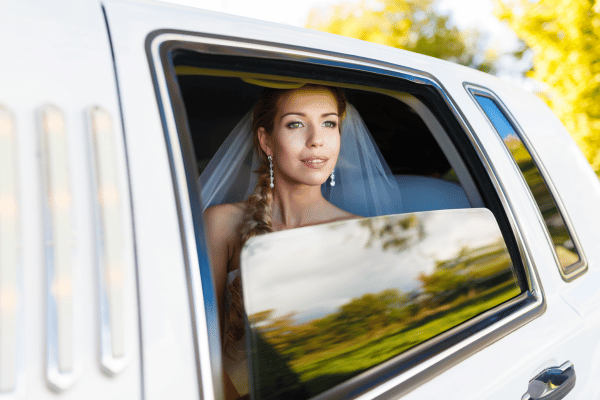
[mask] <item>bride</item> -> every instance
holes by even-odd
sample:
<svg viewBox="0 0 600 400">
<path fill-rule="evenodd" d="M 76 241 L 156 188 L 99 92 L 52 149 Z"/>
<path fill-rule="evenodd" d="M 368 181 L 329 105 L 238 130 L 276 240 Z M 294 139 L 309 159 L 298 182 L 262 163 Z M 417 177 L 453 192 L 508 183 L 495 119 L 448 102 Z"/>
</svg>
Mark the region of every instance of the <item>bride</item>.
<svg viewBox="0 0 600 400">
<path fill-rule="evenodd" d="M 269 232 L 342 220 L 356 216 L 335 206 L 324 198 L 320 186 L 333 174 L 340 149 L 340 121 L 346 109 L 345 99 L 340 89 L 309 85 L 294 90 L 265 90 L 255 105 L 252 124 L 255 146 L 260 160 L 258 184 L 254 194 L 244 202 L 220 204 L 208 208 L 205 213 L 207 237 L 215 279 L 220 315 L 224 314 L 225 293 L 227 274 L 238 269 L 241 247 L 246 240 L 253 236 Z M 231 311 L 225 331 L 225 357 L 232 358 L 230 347 L 243 339 L 242 317 Z M 236 373 L 228 371 L 229 360 L 225 359 L 227 399 L 246 394 L 247 390 L 237 379 Z M 231 298 L 230 308 L 240 303 L 239 292 L 240 277 L 236 276 L 230 286 L 239 294 Z M 230 379 L 238 385 L 228 385 Z"/>
<path fill-rule="evenodd" d="M 249 238 L 265 233 L 356 218 L 357 214 L 368 216 L 400 212 L 389 205 L 399 204 L 399 190 L 371 137 L 355 109 L 348 104 L 349 117 L 341 134 L 340 127 L 347 108 L 344 94 L 340 88 L 310 84 L 293 89 L 265 89 L 255 105 L 251 118 L 247 116 L 237 126 L 200 177 L 201 197 L 207 208 L 204 213 L 211 264 L 213 268 L 224 347 L 223 358 L 226 398 L 233 399 L 248 394 L 248 378 L 244 339 L 243 313 L 239 272 L 241 247 Z M 245 192 L 246 201 L 235 201 L 241 192 Z M 334 187 L 337 181 L 341 189 L 337 194 Z M 252 184 L 252 171 L 258 172 Z M 328 189 L 321 187 L 329 179 Z"/>
</svg>

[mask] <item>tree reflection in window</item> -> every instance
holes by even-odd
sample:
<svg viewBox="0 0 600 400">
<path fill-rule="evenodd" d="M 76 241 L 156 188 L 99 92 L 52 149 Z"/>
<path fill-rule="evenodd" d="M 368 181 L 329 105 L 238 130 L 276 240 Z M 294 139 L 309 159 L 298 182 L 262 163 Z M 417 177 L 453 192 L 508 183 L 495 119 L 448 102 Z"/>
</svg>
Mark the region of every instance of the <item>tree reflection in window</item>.
<svg viewBox="0 0 600 400">
<path fill-rule="evenodd" d="M 493 215 L 486 209 L 438 211 L 371 218 L 270 234 L 248 245 L 243 254 L 244 296 L 251 329 L 254 371 L 264 371 L 277 359 L 285 361 L 286 368 L 277 368 L 295 388 L 313 396 L 440 334 L 520 294 L 510 258 Z M 284 379 L 262 373 L 254 380 L 260 398 L 281 398 L 271 391 L 274 381 Z M 303 250 L 296 253 L 295 246 Z"/>
<path fill-rule="evenodd" d="M 491 98 L 475 94 L 475 98 L 498 133 L 502 138 L 506 146 L 512 155 L 527 183 L 541 212 L 550 235 L 561 267 L 564 271 L 580 261 L 580 256 L 570 233 L 546 182 L 519 134 L 495 102 Z"/>
</svg>

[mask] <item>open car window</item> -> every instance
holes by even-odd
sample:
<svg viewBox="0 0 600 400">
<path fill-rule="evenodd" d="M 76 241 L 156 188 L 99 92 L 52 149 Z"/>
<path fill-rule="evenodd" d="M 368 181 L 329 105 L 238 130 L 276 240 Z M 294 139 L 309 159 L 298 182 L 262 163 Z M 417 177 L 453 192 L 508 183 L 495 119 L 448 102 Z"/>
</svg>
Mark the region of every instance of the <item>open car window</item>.
<svg viewBox="0 0 600 400">
<path fill-rule="evenodd" d="M 482 207 L 484 203 L 468 170 L 443 128 L 436 118 L 418 98 L 407 93 L 379 90 L 372 88 L 359 89 L 344 87 L 348 102 L 356 108 L 367 127 L 400 190 L 402 195 L 394 212 L 412 212 L 438 209 Z M 227 72 L 196 68 L 185 65 L 175 67 L 184 102 L 200 176 L 233 129 L 252 108 L 263 88 L 258 84 L 249 83 L 263 79 L 286 78 L 269 75 Z M 359 215 L 366 215 L 359 210 L 353 210 Z M 241 197 L 235 201 L 245 200 Z"/>
<path fill-rule="evenodd" d="M 238 122 L 251 110 L 262 89 L 260 81 L 299 81 L 341 87 L 364 121 L 401 194 L 401 208 L 387 215 L 267 234 L 247 243 L 241 258 L 247 325 L 248 378 L 254 398 L 288 398 L 291 392 L 298 398 L 351 398 L 393 381 L 386 394 L 400 395 L 512 331 L 543 312 L 543 300 L 537 279 L 526 257 L 517 224 L 487 159 L 442 88 L 426 75 L 410 75 L 400 70 L 327 60 L 327 55 L 318 54 L 302 61 L 285 55 L 285 50 L 249 52 L 246 47 L 206 45 L 198 38 L 188 42 L 169 41 L 160 50 L 168 87 L 167 95 L 173 107 L 173 124 L 182 150 L 204 286 L 210 289 L 210 265 L 204 237 L 203 200 L 197 191 L 197 181 Z M 215 313 L 215 298 L 205 294 L 206 313 Z M 446 354 L 445 359 L 434 361 L 439 354 Z M 269 272 L 268 265 L 282 274 Z"/>
</svg>

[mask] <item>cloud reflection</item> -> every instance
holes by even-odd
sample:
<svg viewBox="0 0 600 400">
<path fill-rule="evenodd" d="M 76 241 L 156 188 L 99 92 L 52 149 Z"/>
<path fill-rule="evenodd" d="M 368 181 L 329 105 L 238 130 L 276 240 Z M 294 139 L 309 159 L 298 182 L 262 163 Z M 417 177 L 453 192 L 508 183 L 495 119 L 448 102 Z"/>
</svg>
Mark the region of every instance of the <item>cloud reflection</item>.
<svg viewBox="0 0 600 400">
<path fill-rule="evenodd" d="M 291 393 L 306 393 L 301 398 L 310 397 L 428 340 L 521 293 L 510 258 L 493 214 L 487 208 L 434 211 L 360 219 L 269 234 L 250 239 L 242 252 L 242 275 L 246 312 L 250 322 L 250 339 L 256 398 L 267 399 L 290 398 Z"/>
<path fill-rule="evenodd" d="M 435 266 L 435 261 L 452 257 L 464 246 L 477 247 L 502 239 L 493 215 L 486 209 L 466 209 L 462 210 L 445 210 L 354 220 L 284 231 L 253 238 L 245 247 L 242 256 L 243 283 L 248 314 L 275 308 L 274 317 L 296 312 L 299 318 L 316 317 L 333 311 L 352 298 L 389 289 L 396 289 L 406 292 L 417 290 L 420 286 L 419 275 L 431 273 Z M 360 222 L 368 220 L 377 225 L 389 224 L 404 219 L 409 215 L 415 216 L 423 226 L 424 238 L 408 247 L 395 251 L 388 251 L 377 245 L 367 246 L 372 235 Z"/>
</svg>

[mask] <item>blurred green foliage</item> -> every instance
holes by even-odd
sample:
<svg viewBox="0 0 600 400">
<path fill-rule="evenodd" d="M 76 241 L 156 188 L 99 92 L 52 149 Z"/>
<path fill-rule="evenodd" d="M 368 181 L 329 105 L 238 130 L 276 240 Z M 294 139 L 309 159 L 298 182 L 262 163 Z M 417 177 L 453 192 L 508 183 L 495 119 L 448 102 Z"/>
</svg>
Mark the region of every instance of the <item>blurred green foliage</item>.
<svg viewBox="0 0 600 400">
<path fill-rule="evenodd" d="M 449 16 L 438 13 L 435 8 L 435 0 L 381 0 L 379 1 L 363 1 L 357 4 L 341 3 L 331 6 L 327 10 L 313 9 L 309 16 L 306 27 L 420 53 L 471 67 L 489 73 L 494 73 L 498 70 L 496 65 L 500 55 L 498 49 L 484 45 L 486 41 L 479 31 L 472 29 L 462 31 L 451 25 Z"/>
<path fill-rule="evenodd" d="M 528 76 L 546 85 L 545 89 L 539 93 L 563 123 L 597 173 L 600 174 L 600 50 L 598 43 L 600 38 L 600 0 L 536 0 L 495 0 L 497 17 L 507 22 L 517 35 L 533 52 L 533 64 Z"/>
<path fill-rule="evenodd" d="M 337 311 L 323 317 L 300 323 L 293 314 L 272 318 L 275 310 L 265 310 L 248 317 L 263 347 L 269 345 L 268 365 L 259 365 L 259 370 L 264 370 L 273 364 L 274 359 L 284 360 L 289 369 L 285 376 L 294 376 L 296 388 L 315 395 L 359 373 L 399 354 L 453 327 L 518 295 L 520 290 L 512 271 L 512 264 L 502 241 L 475 248 L 464 247 L 453 258 L 437 261 L 432 273 L 420 275 L 421 289 L 406 293 L 393 288 L 376 293 L 368 293 L 353 299 L 339 307 Z M 401 220 L 410 229 L 419 230 L 419 222 L 412 219 Z M 385 241 L 389 226 L 383 225 L 375 234 Z M 397 250 L 390 246 L 389 251 Z M 269 395 L 265 398 L 278 398 Z M 286 370 L 280 366 L 278 370 Z"/>
</svg>

